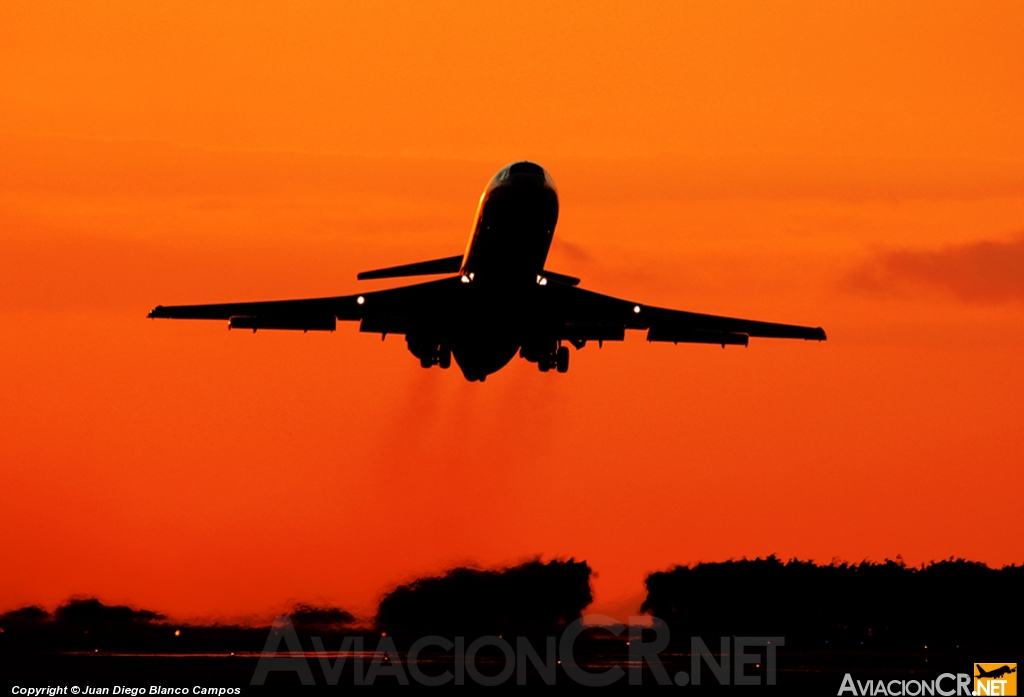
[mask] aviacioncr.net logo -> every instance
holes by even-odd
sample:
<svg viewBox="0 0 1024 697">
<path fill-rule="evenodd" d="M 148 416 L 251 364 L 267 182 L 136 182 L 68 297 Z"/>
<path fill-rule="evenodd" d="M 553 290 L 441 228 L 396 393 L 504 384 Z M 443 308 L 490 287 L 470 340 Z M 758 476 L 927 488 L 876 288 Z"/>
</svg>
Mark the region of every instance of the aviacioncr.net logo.
<svg viewBox="0 0 1024 697">
<path fill-rule="evenodd" d="M 895 697 L 917 697 L 921 695 L 938 695 L 942 697 L 967 696 L 973 695 L 971 687 L 971 675 L 964 673 L 944 673 L 931 680 L 909 679 L 874 680 L 869 678 L 864 680 L 854 679 L 851 673 L 846 673 L 837 695 L 875 696 L 884 695 Z"/>
<path fill-rule="evenodd" d="M 1017 695 L 1017 663 L 974 663 L 974 686 L 973 695 L 984 696 L 993 695 L 1006 696 Z"/>
</svg>

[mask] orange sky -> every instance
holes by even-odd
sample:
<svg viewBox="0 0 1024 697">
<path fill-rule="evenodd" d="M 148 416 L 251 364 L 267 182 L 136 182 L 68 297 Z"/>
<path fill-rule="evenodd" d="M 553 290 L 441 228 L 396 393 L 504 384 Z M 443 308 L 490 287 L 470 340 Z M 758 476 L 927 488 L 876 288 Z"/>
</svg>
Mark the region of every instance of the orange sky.
<svg viewBox="0 0 1024 697">
<path fill-rule="evenodd" d="M 595 609 L 625 617 L 639 605 L 645 574 L 673 564 L 771 554 L 824 560 L 902 557 L 912 563 L 955 555 L 997 564 L 1024 562 L 1021 464 L 1024 325 L 1024 48 L 1020 3 L 665 3 L 651 4 L 423 3 L 131 3 L 3 2 L 0 18 L 0 610 L 87 593 L 191 618 L 264 617 L 294 601 L 334 603 L 365 615 L 392 585 L 458 563 L 505 564 L 540 555 L 585 558 L 597 572 Z M 480 191 L 499 166 L 524 157 L 544 164 L 559 185 L 562 213 L 548 268 L 583 277 L 585 287 L 653 304 L 826 327 L 827 344 L 756 340 L 747 349 L 646 344 L 642 335 L 575 353 L 568 375 L 543 374 L 519 359 L 481 385 L 466 383 L 456 371 L 422 370 L 397 336 L 382 341 L 347 324 L 334 334 L 231 332 L 221 323 L 146 321 L 154 304 L 308 297 L 395 285 L 355 282 L 356 271 L 462 252 Z"/>
</svg>

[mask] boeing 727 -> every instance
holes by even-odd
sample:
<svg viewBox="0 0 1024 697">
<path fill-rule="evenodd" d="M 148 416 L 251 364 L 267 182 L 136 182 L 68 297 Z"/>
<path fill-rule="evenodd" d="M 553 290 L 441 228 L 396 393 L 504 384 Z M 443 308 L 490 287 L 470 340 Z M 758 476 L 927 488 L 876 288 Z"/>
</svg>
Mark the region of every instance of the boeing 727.
<svg viewBox="0 0 1024 697">
<path fill-rule="evenodd" d="M 785 338 L 824 341 L 827 337 L 821 328 L 763 322 L 666 309 L 596 293 L 579 287 L 580 279 L 544 269 L 560 208 L 556 188 L 551 175 L 536 163 L 521 161 L 502 168 L 489 182 L 480 200 L 471 236 L 462 255 L 362 272 L 357 279 L 375 279 L 444 274 L 445 278 L 390 289 L 336 297 L 279 301 L 155 307 L 148 315 L 152 318 L 228 320 L 230 328 L 317 331 L 335 331 L 337 321 L 359 321 L 361 332 L 404 335 L 409 349 L 425 368 L 449 368 L 453 356 L 468 381 L 481 381 L 507 365 L 517 353 L 543 370 L 568 371 L 569 347 L 583 348 L 586 343 L 623 340 L 626 330 L 646 330 L 647 341 L 747 346 L 749 337 Z"/>
</svg>

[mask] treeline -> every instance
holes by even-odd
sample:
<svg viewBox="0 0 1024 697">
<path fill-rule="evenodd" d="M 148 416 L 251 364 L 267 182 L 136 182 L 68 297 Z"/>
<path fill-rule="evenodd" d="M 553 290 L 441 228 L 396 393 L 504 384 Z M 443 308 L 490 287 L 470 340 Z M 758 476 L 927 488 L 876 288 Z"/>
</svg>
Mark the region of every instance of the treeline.
<svg viewBox="0 0 1024 697">
<path fill-rule="evenodd" d="M 591 568 L 585 563 L 571 560 L 544 563 L 538 561 L 500 570 L 455 569 L 441 576 L 421 579 L 390 592 L 380 602 L 376 619 L 377 628 L 403 641 L 415 640 L 427 635 L 458 636 L 506 635 L 511 636 L 556 636 L 569 624 L 580 617 L 592 600 L 590 584 Z"/>
<path fill-rule="evenodd" d="M 786 636 L 786 647 L 948 649 L 987 646 L 1021 646 L 1019 631 L 1024 615 L 1020 599 L 1024 584 L 1024 567 L 1015 565 L 997 569 L 961 559 L 938 561 L 916 568 L 895 560 L 875 563 L 817 565 L 808 561 L 791 560 L 785 563 L 772 556 L 762 559 L 699 564 L 651 574 L 646 580 L 647 596 L 641 610 L 666 622 L 674 638 L 767 635 Z"/>
<path fill-rule="evenodd" d="M 440 576 L 423 578 L 399 587 L 382 597 L 375 620 L 360 625 L 352 614 L 340 608 L 297 605 L 288 615 L 303 645 L 310 648 L 309 637 L 317 636 L 333 647 L 344 635 L 389 633 L 402 645 L 426 635 L 457 636 L 505 635 L 512 636 L 554 636 L 579 617 L 592 600 L 590 585 L 591 568 L 585 563 L 571 560 L 543 562 L 537 560 L 511 567 L 491 570 L 455 568 Z M 0 650 L 87 651 L 145 651 L 174 653 L 262 651 L 271 626 L 254 627 L 219 624 L 204 625 L 176 624 L 157 612 L 103 604 L 95 598 L 73 598 L 52 613 L 32 605 L 0 615 Z"/>
<path fill-rule="evenodd" d="M 772 556 L 762 559 L 700 564 L 649 574 L 642 611 L 667 624 L 678 647 L 688 647 L 690 636 L 701 636 L 714 648 L 722 636 L 784 636 L 787 648 L 904 648 L 910 650 L 1021 646 L 1017 631 L 1024 614 L 1019 598 L 1024 585 L 1024 566 L 992 569 L 980 563 L 951 559 L 912 569 L 900 561 L 820 564 L 795 559 L 785 563 Z M 401 646 L 428 635 L 476 637 L 488 634 L 531 637 L 558 636 L 592 602 L 589 565 L 570 559 L 544 563 L 538 560 L 512 567 L 489 570 L 460 568 L 400 586 L 381 598 L 376 617 L 362 624 L 343 608 L 297 605 L 289 616 L 305 647 L 311 636 L 321 636 L 326 645 L 340 645 L 338 638 L 353 634 L 374 635 L 385 632 Z M 106 605 L 92 598 L 70 600 L 52 613 L 32 605 L 0 615 L 0 649 L 56 651 L 255 652 L 262 650 L 271 627 L 178 624 L 153 611 Z"/>
</svg>

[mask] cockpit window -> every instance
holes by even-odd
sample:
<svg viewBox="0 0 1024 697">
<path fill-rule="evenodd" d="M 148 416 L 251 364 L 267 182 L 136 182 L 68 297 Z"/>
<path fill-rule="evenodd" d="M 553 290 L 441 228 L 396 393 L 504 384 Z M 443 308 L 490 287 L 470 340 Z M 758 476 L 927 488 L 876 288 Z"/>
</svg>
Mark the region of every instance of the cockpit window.
<svg viewBox="0 0 1024 697">
<path fill-rule="evenodd" d="M 541 166 L 529 161 L 519 161 L 504 167 L 496 173 L 494 177 L 489 184 L 487 190 L 488 191 L 505 184 L 511 181 L 513 177 L 517 176 L 527 175 L 527 179 L 523 181 L 543 182 L 545 186 L 554 190 L 555 186 L 553 179 Z M 538 177 L 541 179 L 534 179 Z"/>
<path fill-rule="evenodd" d="M 523 161 L 512 164 L 509 168 L 509 172 L 512 174 L 533 174 L 543 176 L 545 173 L 544 169 L 540 166 L 534 163 L 526 161 Z"/>
</svg>

